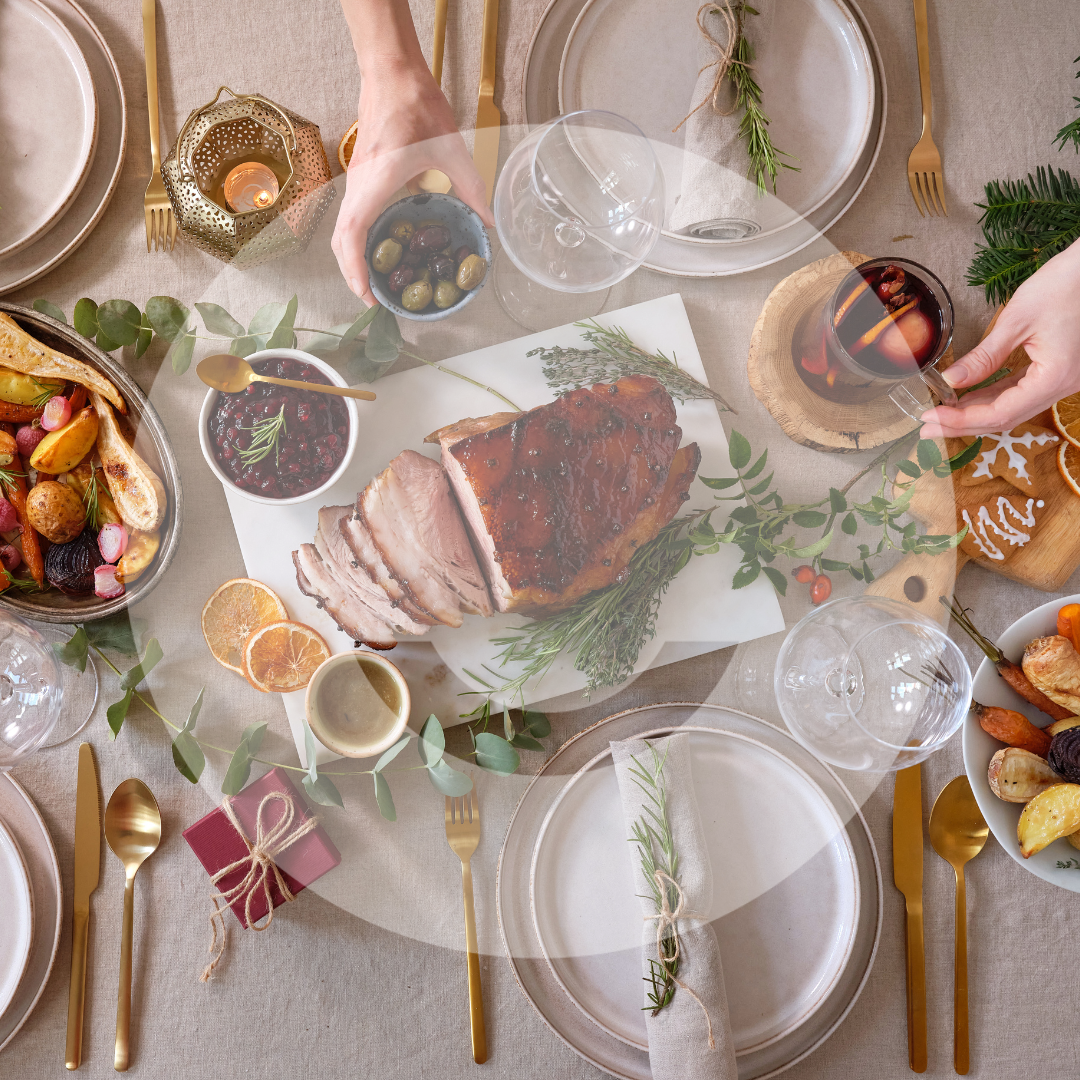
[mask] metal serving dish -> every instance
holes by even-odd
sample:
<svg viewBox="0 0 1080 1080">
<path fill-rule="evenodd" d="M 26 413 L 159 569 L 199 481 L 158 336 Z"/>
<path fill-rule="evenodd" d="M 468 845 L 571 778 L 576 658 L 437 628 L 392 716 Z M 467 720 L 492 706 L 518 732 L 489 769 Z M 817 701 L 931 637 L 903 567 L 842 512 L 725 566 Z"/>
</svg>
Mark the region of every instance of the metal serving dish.
<svg viewBox="0 0 1080 1080">
<path fill-rule="evenodd" d="M 149 594 L 163 578 L 179 547 L 182 523 L 183 495 L 179 468 L 163 422 L 141 388 L 122 366 L 71 327 L 37 311 L 0 301 L 0 311 L 7 313 L 27 332 L 49 347 L 80 360 L 98 370 L 115 384 L 128 406 L 127 419 L 135 430 L 135 444 L 137 451 L 162 480 L 168 496 L 168 509 L 161 531 L 161 542 L 157 556 L 149 571 L 135 581 L 122 596 L 106 600 L 94 596 L 72 597 L 55 590 L 39 593 L 23 593 L 11 587 L 0 594 L 0 604 L 25 618 L 56 624 L 82 623 L 105 618 L 119 613 Z"/>
</svg>

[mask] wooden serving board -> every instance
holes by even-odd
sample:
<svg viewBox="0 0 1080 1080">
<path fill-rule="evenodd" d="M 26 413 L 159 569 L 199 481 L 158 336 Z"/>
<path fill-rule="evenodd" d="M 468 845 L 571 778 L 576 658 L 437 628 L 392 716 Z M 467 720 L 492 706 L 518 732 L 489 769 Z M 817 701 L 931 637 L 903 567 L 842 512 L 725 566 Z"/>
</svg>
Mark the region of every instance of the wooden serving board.
<svg viewBox="0 0 1080 1080">
<path fill-rule="evenodd" d="M 1034 457 L 1031 471 L 1038 484 L 1044 507 L 1038 511 L 1029 542 L 1001 562 L 981 556 L 973 560 L 964 550 L 938 555 L 908 555 L 866 589 L 869 594 L 887 596 L 908 602 L 940 621 L 949 616 L 938 600 L 939 595 L 951 596 L 957 573 L 970 560 L 1005 577 L 1044 591 L 1059 591 L 1080 564 L 1080 498 L 1071 491 L 1057 470 L 1057 446 Z M 942 479 L 929 472 L 916 482 L 909 512 L 932 534 L 954 533 L 964 525 L 960 513 L 967 508 L 971 517 L 979 506 L 1003 495 L 1021 496 L 1019 490 L 998 477 L 972 487 L 959 484 L 960 473 Z M 1010 356 L 1007 365 L 1014 373 L 1031 363 L 1021 347 Z M 1033 422 L 1054 431 L 1050 409 L 1032 418 Z M 965 448 L 963 439 L 945 439 L 947 453 L 951 456 Z"/>
</svg>

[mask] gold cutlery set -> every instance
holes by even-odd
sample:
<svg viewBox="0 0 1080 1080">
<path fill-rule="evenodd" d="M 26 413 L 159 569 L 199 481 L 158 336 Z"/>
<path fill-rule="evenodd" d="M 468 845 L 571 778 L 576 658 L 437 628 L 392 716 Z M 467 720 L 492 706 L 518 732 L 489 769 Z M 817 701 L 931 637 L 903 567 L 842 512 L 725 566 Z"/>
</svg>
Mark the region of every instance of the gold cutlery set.
<svg viewBox="0 0 1080 1080">
<path fill-rule="evenodd" d="M 115 1071 L 126 1071 L 130 1061 L 130 1030 L 134 887 L 135 876 L 144 861 L 155 851 L 161 839 L 161 818 L 157 803 L 149 789 L 138 779 L 128 779 L 118 786 L 109 801 L 102 823 L 97 771 L 90 744 L 81 745 L 79 755 L 76 806 L 72 947 L 65 1065 L 71 1071 L 81 1065 L 90 906 L 90 898 L 99 882 L 102 829 L 109 846 L 124 866 L 126 875 L 114 1060 Z"/>
<path fill-rule="evenodd" d="M 920 1073 L 927 1069 L 927 1027 L 923 917 L 923 837 L 921 765 L 897 771 L 894 791 L 893 832 L 894 882 L 906 901 L 906 967 L 909 1064 L 912 1071 Z M 956 881 L 954 945 L 954 1070 L 962 1076 L 968 1073 L 970 1064 L 968 1014 L 967 921 L 964 866 L 983 849 L 989 830 L 976 802 L 966 775 L 951 780 L 940 792 L 929 817 L 930 842 L 938 855 L 953 867 Z"/>
</svg>

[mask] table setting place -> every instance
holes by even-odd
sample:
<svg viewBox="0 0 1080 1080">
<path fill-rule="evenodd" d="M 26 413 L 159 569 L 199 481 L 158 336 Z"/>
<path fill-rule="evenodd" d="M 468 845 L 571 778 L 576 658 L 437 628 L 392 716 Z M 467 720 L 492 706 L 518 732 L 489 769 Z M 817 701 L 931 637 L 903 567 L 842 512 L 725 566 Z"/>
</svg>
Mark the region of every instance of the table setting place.
<svg viewBox="0 0 1080 1080">
<path fill-rule="evenodd" d="M 1077 1051 L 1070 1024 L 1068 893 L 1080 893 L 1080 363 L 1072 297 L 1080 282 L 1080 100 L 1062 0 L 1037 0 L 1045 19 L 989 0 L 969 56 L 957 54 L 963 21 L 931 0 L 708 0 L 415 0 L 321 0 L 310 17 L 253 2 L 229 9 L 111 0 L 0 0 L 0 1076 L 75 1070 L 201 1077 L 221 1068 L 391 1077 L 495 1075 L 636 1080 L 763 1080 L 771 1076 L 1072 1075 Z M 963 118 L 1008 115 L 1010 136 L 974 150 Z M 1038 72 L 1013 60 L 1037 41 Z"/>
</svg>

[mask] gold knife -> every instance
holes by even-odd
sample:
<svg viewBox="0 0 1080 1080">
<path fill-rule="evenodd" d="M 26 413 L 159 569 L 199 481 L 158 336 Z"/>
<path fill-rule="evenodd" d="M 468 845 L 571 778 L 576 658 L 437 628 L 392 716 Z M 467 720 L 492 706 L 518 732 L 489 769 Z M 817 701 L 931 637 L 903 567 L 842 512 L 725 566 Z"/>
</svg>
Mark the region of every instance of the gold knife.
<svg viewBox="0 0 1080 1080">
<path fill-rule="evenodd" d="M 485 182 L 487 200 L 490 205 L 492 199 L 498 162 L 499 143 L 502 114 L 494 103 L 496 67 L 499 0 L 485 0 L 482 37 L 481 70 L 474 141 L 473 159 L 478 172 Z"/>
<path fill-rule="evenodd" d="M 99 882 L 101 854 L 101 813 L 97 771 L 90 744 L 84 742 L 79 749 L 75 832 L 72 948 L 66 1052 L 66 1067 L 70 1070 L 77 1069 L 81 1062 L 90 899 Z"/>
<path fill-rule="evenodd" d="M 432 74 L 435 81 L 441 88 L 446 26 L 448 9 L 448 0 L 436 0 L 432 68 Z M 409 181 L 406 187 L 411 195 L 426 193 L 449 193 L 452 189 L 452 184 L 448 176 L 439 169 L 428 169 Z"/>
<path fill-rule="evenodd" d="M 895 780 L 893 818 L 893 857 L 895 886 L 904 894 L 906 902 L 906 968 L 909 1065 L 913 1072 L 922 1073 L 927 1069 L 927 1031 L 923 921 L 923 829 L 921 787 L 921 765 L 916 765 L 897 771 Z"/>
</svg>

